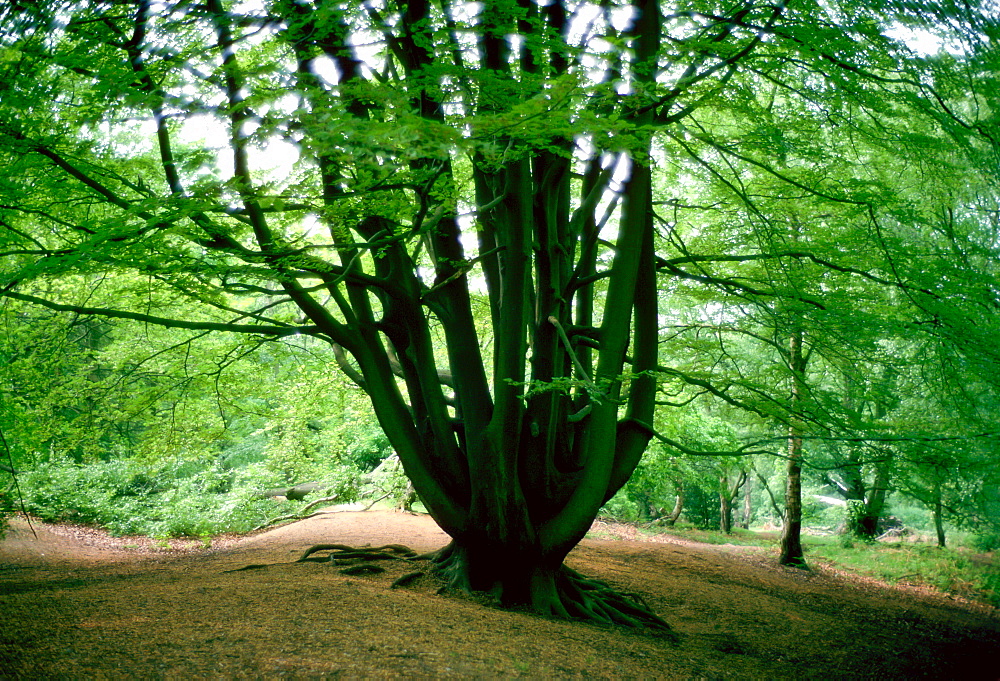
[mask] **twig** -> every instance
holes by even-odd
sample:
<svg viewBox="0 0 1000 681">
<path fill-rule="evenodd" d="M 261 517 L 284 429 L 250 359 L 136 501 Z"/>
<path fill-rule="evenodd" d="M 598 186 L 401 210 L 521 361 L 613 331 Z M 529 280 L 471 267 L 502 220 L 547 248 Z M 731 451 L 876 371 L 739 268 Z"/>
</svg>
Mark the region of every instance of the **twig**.
<svg viewBox="0 0 1000 681">
<path fill-rule="evenodd" d="M 376 499 L 363 509 L 363 511 L 367 511 L 371 509 L 374 505 L 388 497 L 393 493 L 391 491 Z"/>
<path fill-rule="evenodd" d="M 304 514 L 308 512 L 313 508 L 320 504 L 332 501 L 336 501 L 339 497 L 336 495 L 332 495 L 334 496 L 325 497 L 315 500 L 306 505 L 298 514 Z"/>
<path fill-rule="evenodd" d="M 311 502 L 298 512 L 278 517 L 268 520 L 254 528 L 256 530 L 262 529 L 277 523 L 290 520 L 302 520 L 316 514 L 309 514 L 310 510 L 319 504 L 337 500 L 339 497 L 337 495 L 318 499 Z"/>
</svg>

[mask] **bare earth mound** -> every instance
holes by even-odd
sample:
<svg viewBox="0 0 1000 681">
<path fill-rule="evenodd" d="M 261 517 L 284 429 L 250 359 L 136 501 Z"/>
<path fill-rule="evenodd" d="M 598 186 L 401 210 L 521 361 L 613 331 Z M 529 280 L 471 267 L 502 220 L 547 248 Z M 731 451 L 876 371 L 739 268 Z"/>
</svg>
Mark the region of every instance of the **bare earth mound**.
<svg viewBox="0 0 1000 681">
<path fill-rule="evenodd" d="M 639 595 L 680 634 L 679 644 L 628 631 L 546 619 L 487 607 L 467 597 L 435 594 L 439 585 L 425 576 L 403 587 L 390 588 L 394 579 L 423 567 L 419 562 L 377 561 L 384 574 L 346 575 L 329 563 L 292 563 L 310 544 L 331 542 L 358 546 L 402 543 L 420 552 L 443 546 L 447 539 L 427 517 L 388 512 L 330 512 L 251 537 L 216 540 L 212 549 L 177 541 L 169 549 L 149 540 L 117 539 L 80 527 L 35 525 L 37 540 L 23 521 L 15 521 L 0 547 L 0 678 L 12 678 L 378 677 L 402 677 L 805 678 L 929 678 L 996 679 L 1000 673 L 1000 619 L 996 611 L 930 594 L 850 579 L 820 568 L 808 573 L 779 567 L 770 551 L 669 541 L 586 540 L 569 557 L 571 567 Z M 598 526 L 601 536 L 621 533 L 621 528 Z"/>
</svg>

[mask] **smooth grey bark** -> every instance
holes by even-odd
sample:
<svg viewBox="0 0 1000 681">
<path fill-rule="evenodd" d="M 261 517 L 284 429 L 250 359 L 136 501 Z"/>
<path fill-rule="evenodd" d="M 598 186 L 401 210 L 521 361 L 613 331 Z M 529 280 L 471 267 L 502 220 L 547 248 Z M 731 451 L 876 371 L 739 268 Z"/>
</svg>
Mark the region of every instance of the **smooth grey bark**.
<svg viewBox="0 0 1000 681">
<path fill-rule="evenodd" d="M 802 513 L 801 479 L 803 442 L 800 425 L 794 417 L 788 429 L 785 501 L 785 511 L 780 544 L 779 562 L 783 565 L 805 568 L 806 564 L 801 541 Z M 804 374 L 806 361 L 803 351 L 803 334 L 800 328 L 792 332 L 789 342 L 789 364 L 792 374 L 792 384 L 791 399 L 793 416 L 797 414 L 797 410 L 804 396 L 805 386 Z"/>
</svg>

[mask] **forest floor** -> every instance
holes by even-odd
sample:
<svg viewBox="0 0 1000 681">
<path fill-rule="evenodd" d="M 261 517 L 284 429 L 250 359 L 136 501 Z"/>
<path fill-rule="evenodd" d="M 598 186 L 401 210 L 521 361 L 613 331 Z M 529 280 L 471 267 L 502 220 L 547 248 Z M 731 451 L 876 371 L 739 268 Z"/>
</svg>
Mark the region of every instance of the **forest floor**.
<svg viewBox="0 0 1000 681">
<path fill-rule="evenodd" d="M 429 517 L 387 511 L 327 512 L 297 523 L 243 537 L 218 537 L 211 543 L 109 537 L 101 531 L 75 526 L 34 524 L 35 537 L 23 519 L 15 519 L 0 546 L 0 678 L 383 678 L 513 677 L 815 679 L 1000 678 L 1000 615 L 995 609 L 908 587 L 894 587 L 816 566 L 809 571 L 779 567 L 771 549 L 699 544 L 668 536 L 644 537 L 631 527 L 599 523 L 567 561 L 573 568 L 639 595 L 679 633 L 679 643 L 623 629 L 561 621 L 492 608 L 470 597 L 436 594 L 438 585 L 426 576 L 404 587 L 390 588 L 394 579 L 416 568 L 405 561 L 379 561 L 387 572 L 370 576 L 344 575 L 331 563 L 293 562 L 311 544 L 333 542 L 355 546 L 403 543 L 420 552 L 441 547 L 447 540 Z M 233 571 L 251 564 L 264 567 Z"/>
</svg>

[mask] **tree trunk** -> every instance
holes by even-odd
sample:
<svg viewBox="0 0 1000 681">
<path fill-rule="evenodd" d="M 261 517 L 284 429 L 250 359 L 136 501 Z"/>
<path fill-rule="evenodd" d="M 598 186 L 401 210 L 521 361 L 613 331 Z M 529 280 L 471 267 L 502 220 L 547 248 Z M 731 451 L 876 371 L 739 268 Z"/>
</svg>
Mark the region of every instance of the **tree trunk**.
<svg viewBox="0 0 1000 681">
<path fill-rule="evenodd" d="M 802 329 L 797 329 L 791 336 L 789 358 L 792 375 L 792 401 L 793 419 L 789 427 L 787 475 L 785 501 L 785 515 L 781 538 L 779 562 L 783 565 L 806 568 L 801 541 L 802 509 L 801 496 L 801 480 L 802 440 L 797 411 L 804 391 L 804 377 L 805 361 L 802 352 Z"/>
<path fill-rule="evenodd" d="M 788 447 L 788 458 L 785 503 L 785 514 L 781 538 L 781 550 L 779 562 L 784 565 L 799 567 L 805 567 L 805 563 L 801 540 L 801 453 L 802 441 L 796 432 L 790 432 Z"/>
<path fill-rule="evenodd" d="M 784 515 L 784 511 L 779 505 L 776 497 L 768 482 L 764 476 L 758 472 L 757 477 L 758 481 L 762 484 L 765 491 L 768 497 L 771 508 L 774 514 L 774 518 L 778 523 L 782 523 Z"/>
<path fill-rule="evenodd" d="M 727 534 L 732 534 L 732 519 L 733 505 L 740 491 L 746 483 L 748 478 L 746 470 L 741 470 L 737 481 L 730 488 L 728 473 L 720 473 L 720 530 Z"/>
<path fill-rule="evenodd" d="M 502 607 L 526 607 L 537 614 L 562 619 L 580 619 L 627 626 L 651 628 L 666 636 L 671 636 L 668 626 L 662 620 L 599 581 L 586 578 L 562 564 L 562 559 L 554 556 L 543 556 L 529 552 L 514 555 L 507 547 L 500 550 L 494 545 L 470 545 L 456 540 L 441 550 L 433 559 L 438 573 L 447 578 L 451 586 L 463 590 L 489 593 Z"/>
<path fill-rule="evenodd" d="M 943 520 L 943 505 L 940 481 L 935 484 L 935 493 L 934 504 L 932 513 L 936 532 L 938 546 L 942 548 L 946 547 L 946 538 Z"/>
<path fill-rule="evenodd" d="M 753 481 L 752 477 L 748 475 L 744 487 L 743 508 L 742 519 L 739 525 L 744 529 L 749 529 L 752 518 L 752 501 Z"/>
<path fill-rule="evenodd" d="M 890 465 L 887 460 L 877 464 L 875 479 L 872 486 L 857 507 L 857 515 L 852 520 L 852 525 L 851 529 L 857 536 L 867 540 L 874 540 L 879 534 L 879 523 L 885 508 L 885 499 L 888 489 L 890 470 Z"/>
<path fill-rule="evenodd" d="M 683 483 L 676 483 L 676 497 L 674 507 L 667 519 L 665 524 L 671 527 L 675 525 L 683 510 L 685 501 L 685 495 Z"/>
<path fill-rule="evenodd" d="M 719 492 L 720 506 L 720 530 L 726 534 L 731 534 L 732 530 L 732 512 L 731 499 L 729 487 L 728 476 L 723 473 L 720 477 L 720 488 Z"/>
</svg>

